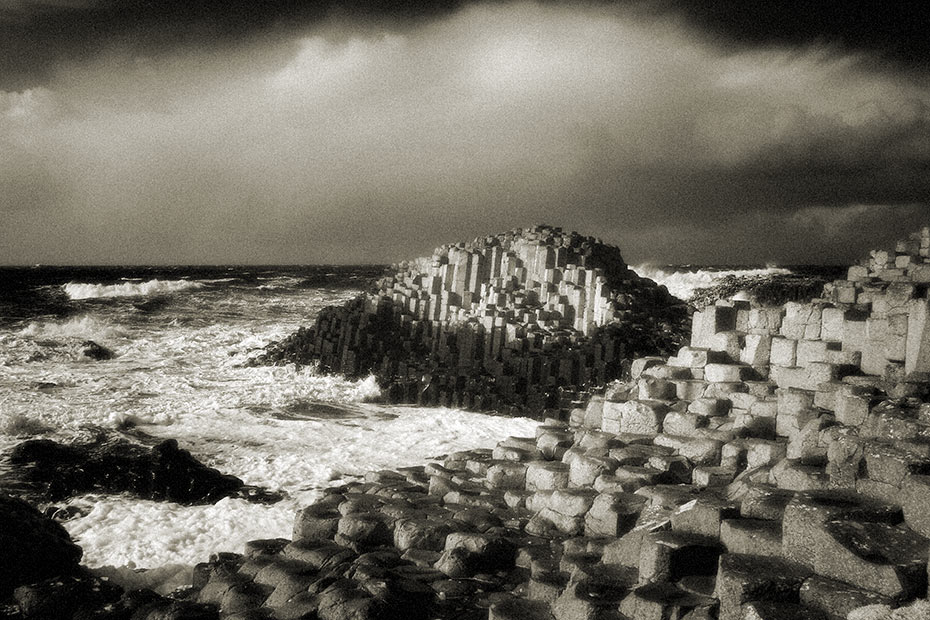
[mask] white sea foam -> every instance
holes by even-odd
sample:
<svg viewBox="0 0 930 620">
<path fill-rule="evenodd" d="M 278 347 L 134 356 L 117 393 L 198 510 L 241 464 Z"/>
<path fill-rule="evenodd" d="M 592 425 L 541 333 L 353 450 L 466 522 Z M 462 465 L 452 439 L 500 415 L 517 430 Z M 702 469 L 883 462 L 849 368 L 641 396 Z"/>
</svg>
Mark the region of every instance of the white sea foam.
<svg viewBox="0 0 930 620">
<path fill-rule="evenodd" d="M 353 380 L 318 374 L 312 367 L 249 367 L 242 364 L 254 350 L 311 322 L 320 306 L 341 303 L 355 295 L 355 291 L 293 288 L 273 295 L 233 286 L 227 295 L 182 295 L 164 308 L 140 314 L 119 304 L 101 304 L 86 315 L 65 319 L 35 319 L 30 324 L 0 329 L 0 453 L 31 433 L 59 440 L 90 440 L 101 426 L 113 430 L 128 423 L 157 438 L 174 438 L 201 461 L 253 484 L 287 492 L 290 498 L 270 507 L 229 499 L 212 506 L 191 507 L 119 497 L 83 497 L 71 501 L 86 505 L 88 514 L 65 523 L 84 549 L 87 565 L 154 567 L 170 563 L 193 564 L 220 550 L 241 551 L 246 540 L 290 535 L 295 510 L 312 501 L 326 484 L 371 470 L 423 463 L 430 457 L 461 449 L 490 446 L 508 435 L 532 435 L 537 422 L 434 408 L 398 407 L 370 402 L 380 394 L 374 378 Z M 118 352 L 117 358 L 99 363 L 82 357 L 81 341 L 92 339 Z"/>
<path fill-rule="evenodd" d="M 184 415 L 172 429 L 148 429 L 160 435 L 173 436 L 211 465 L 238 476 L 246 482 L 287 491 L 291 497 L 270 507 L 227 498 L 214 505 L 185 507 L 170 503 L 142 501 L 121 497 L 78 498 L 73 503 L 93 506 L 88 514 L 64 524 L 85 551 L 84 562 L 92 567 L 105 565 L 151 567 L 172 563 L 190 564 L 205 560 L 210 554 L 222 550 L 241 552 L 246 541 L 260 538 L 279 537 L 290 538 L 296 509 L 313 501 L 323 486 L 370 471 L 425 463 L 430 458 L 456 450 L 491 446 L 507 435 L 532 436 L 537 421 L 484 415 L 448 409 L 365 405 L 356 411 L 363 416 L 341 420 L 278 420 L 247 414 L 240 410 L 223 410 L 212 418 Z"/>
<path fill-rule="evenodd" d="M 687 271 L 644 264 L 631 268 L 640 276 L 652 279 L 661 285 L 665 285 L 671 294 L 683 300 L 689 300 L 698 289 L 712 286 L 727 276 L 765 276 L 791 274 L 790 270 L 772 266 L 764 268 L 739 270 L 709 270 Z"/>
<path fill-rule="evenodd" d="M 163 280 L 154 279 L 144 282 L 125 282 L 121 284 L 113 284 L 109 285 L 69 282 L 63 286 L 65 293 L 73 300 L 135 296 L 144 296 L 156 294 L 165 294 L 200 288 L 204 286 L 203 282 L 185 280 Z"/>
<path fill-rule="evenodd" d="M 302 282 L 302 279 L 291 276 L 278 276 L 271 278 L 263 277 L 259 277 L 258 280 L 268 282 L 255 287 L 259 290 L 272 290 L 293 288 Z"/>
<path fill-rule="evenodd" d="M 64 320 L 47 320 L 31 322 L 20 331 L 20 335 L 37 339 L 47 339 L 58 340 L 62 339 L 103 340 L 124 337 L 126 333 L 126 329 L 105 319 L 90 315 L 83 315 Z"/>
</svg>

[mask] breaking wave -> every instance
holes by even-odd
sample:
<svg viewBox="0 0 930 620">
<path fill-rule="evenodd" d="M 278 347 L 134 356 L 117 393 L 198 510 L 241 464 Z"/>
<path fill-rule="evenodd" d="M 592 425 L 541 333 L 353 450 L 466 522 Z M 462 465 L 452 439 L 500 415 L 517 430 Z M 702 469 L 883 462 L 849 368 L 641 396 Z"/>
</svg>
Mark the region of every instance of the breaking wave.
<svg viewBox="0 0 930 620">
<path fill-rule="evenodd" d="M 658 267 L 653 265 L 643 264 L 632 268 L 638 275 L 651 279 L 667 288 L 671 294 L 678 298 L 686 301 L 692 298 L 696 290 L 713 286 L 727 276 L 746 277 L 755 277 L 781 275 L 786 275 L 792 272 L 788 269 L 772 266 L 762 268 L 723 270 L 703 269 L 691 270 L 686 267 L 681 268 L 671 267 Z"/>
<path fill-rule="evenodd" d="M 104 340 L 126 336 L 125 329 L 117 325 L 113 325 L 106 320 L 97 318 L 89 315 L 85 315 L 72 318 L 66 321 L 32 321 L 20 331 L 20 335 L 37 339 L 81 339 Z"/>
<path fill-rule="evenodd" d="M 186 280 L 163 280 L 154 279 L 144 282 L 125 282 L 121 284 L 112 284 L 111 285 L 69 282 L 62 287 L 71 300 L 136 296 L 146 296 L 150 295 L 172 293 L 186 290 L 202 288 L 205 283 Z"/>
</svg>

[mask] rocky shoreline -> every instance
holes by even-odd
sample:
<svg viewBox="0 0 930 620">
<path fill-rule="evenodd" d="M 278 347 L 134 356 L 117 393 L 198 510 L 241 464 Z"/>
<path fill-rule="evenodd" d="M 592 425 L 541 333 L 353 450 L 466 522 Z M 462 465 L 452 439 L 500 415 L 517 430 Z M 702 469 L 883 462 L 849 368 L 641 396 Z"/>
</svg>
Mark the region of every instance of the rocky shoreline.
<svg viewBox="0 0 930 620">
<path fill-rule="evenodd" d="M 770 306 L 724 300 L 693 314 L 691 340 L 673 355 L 637 357 L 629 366 L 629 375 L 562 415 L 556 407 L 532 437 L 506 437 L 494 449 L 458 452 L 426 465 L 368 473 L 362 481 L 328 489 L 321 500 L 296 514 L 292 539 L 253 540 L 241 554 L 221 553 L 194 568 L 192 585 L 165 598 L 150 592 L 124 592 L 78 568 L 75 549 L 57 527 L 14 500 L 4 500 L 2 515 L 30 525 L 31 532 L 10 536 L 0 529 L 6 548 L 23 549 L 23 541 L 42 540 L 65 572 L 56 579 L 46 569 L 4 577 L 2 597 L 13 592 L 3 613 L 12 618 L 201 618 L 270 619 L 463 618 L 567 620 L 838 620 L 930 618 L 927 596 L 930 524 L 930 227 L 889 251 L 876 251 L 810 302 Z"/>
</svg>

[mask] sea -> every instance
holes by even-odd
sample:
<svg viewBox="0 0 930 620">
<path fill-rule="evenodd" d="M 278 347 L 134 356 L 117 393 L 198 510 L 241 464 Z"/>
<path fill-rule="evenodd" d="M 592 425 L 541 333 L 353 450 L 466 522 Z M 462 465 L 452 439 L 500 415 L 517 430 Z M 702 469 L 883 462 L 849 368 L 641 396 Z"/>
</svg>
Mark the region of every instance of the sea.
<svg viewBox="0 0 930 620">
<path fill-rule="evenodd" d="M 290 536 L 295 512 L 318 497 L 322 488 L 358 478 L 368 471 L 419 464 L 457 450 L 491 447 L 506 436 L 532 436 L 539 421 L 448 409 L 383 404 L 374 376 L 355 380 L 322 374 L 311 366 L 251 366 L 247 362 L 269 344 L 312 322 L 321 308 L 346 301 L 372 285 L 384 266 L 72 267 L 0 267 L 0 458 L 23 439 L 39 437 L 65 441 L 89 440 L 101 432 L 137 437 L 139 432 L 157 439 L 173 438 L 204 463 L 250 483 L 286 493 L 286 499 L 270 506 L 229 498 L 207 506 L 185 506 L 118 495 L 84 495 L 67 501 L 77 516 L 62 523 L 84 550 L 84 564 L 102 570 L 177 569 L 177 575 L 219 551 L 241 552 L 247 540 Z M 739 269 L 642 266 L 635 270 L 668 286 L 672 293 L 682 298 L 726 275 L 763 275 L 788 271 L 773 267 Z M 93 360 L 82 353 L 90 340 L 114 352 L 112 360 Z"/>
</svg>

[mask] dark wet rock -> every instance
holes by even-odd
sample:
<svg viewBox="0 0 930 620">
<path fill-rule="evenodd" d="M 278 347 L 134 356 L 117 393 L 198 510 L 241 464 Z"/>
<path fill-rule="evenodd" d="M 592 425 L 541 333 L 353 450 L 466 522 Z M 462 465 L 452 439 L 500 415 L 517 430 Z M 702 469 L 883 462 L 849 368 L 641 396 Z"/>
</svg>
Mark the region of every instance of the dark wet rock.
<svg viewBox="0 0 930 620">
<path fill-rule="evenodd" d="M 93 341 L 88 340 L 83 342 L 81 346 L 83 347 L 83 355 L 92 359 L 99 361 L 112 359 L 117 356 L 113 351 Z"/>
<path fill-rule="evenodd" d="M 0 477 L 0 484 L 12 493 L 35 503 L 55 502 L 88 492 L 130 493 L 144 499 L 165 500 L 185 504 L 213 503 L 224 497 L 238 497 L 257 503 L 272 503 L 281 499 L 281 494 L 246 485 L 237 477 L 222 473 L 201 463 L 187 451 L 179 448 L 176 440 L 166 440 L 150 448 L 121 439 L 102 437 L 91 443 L 69 445 L 45 439 L 28 440 L 14 447 L 9 454 L 9 470 Z"/>
<path fill-rule="evenodd" d="M 117 602 L 122 594 L 121 588 L 83 571 L 79 571 L 72 575 L 54 577 L 37 583 L 17 587 L 13 594 L 13 599 L 22 617 L 26 620 L 71 620 L 76 617 L 94 617 L 94 612 Z"/>
<path fill-rule="evenodd" d="M 24 501 L 4 495 L 0 495 L 0 555 L 0 601 L 7 598 L 18 587 L 54 577 L 77 574 L 79 568 L 78 564 L 82 555 L 81 549 L 72 542 L 66 530 L 59 524 L 45 517 Z"/>
<path fill-rule="evenodd" d="M 121 598 L 115 602 L 96 609 L 86 615 L 75 615 L 73 620 L 122 620 L 216 620 L 220 618 L 219 611 L 216 606 L 168 597 L 164 597 L 150 590 L 134 590 L 123 594 Z"/>
</svg>

